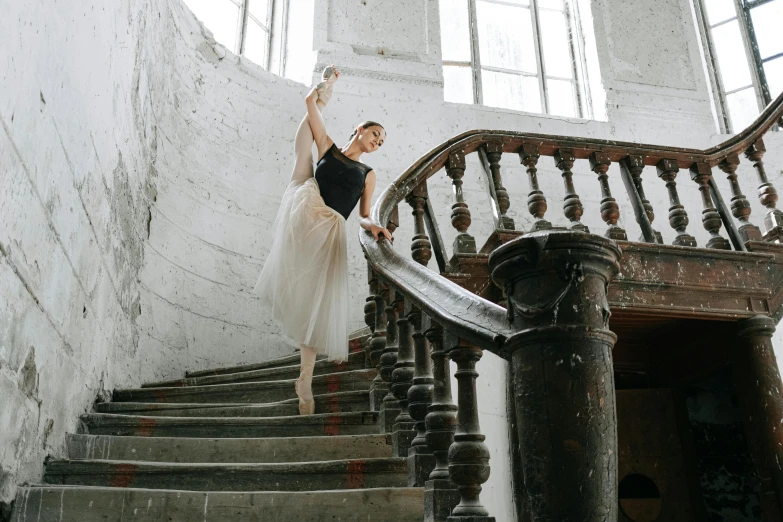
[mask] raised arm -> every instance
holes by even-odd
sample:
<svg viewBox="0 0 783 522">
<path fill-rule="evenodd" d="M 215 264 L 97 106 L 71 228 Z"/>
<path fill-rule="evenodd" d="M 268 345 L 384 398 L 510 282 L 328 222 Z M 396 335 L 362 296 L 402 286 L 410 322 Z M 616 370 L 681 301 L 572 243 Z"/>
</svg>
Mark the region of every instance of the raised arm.
<svg viewBox="0 0 783 522">
<path fill-rule="evenodd" d="M 318 95 L 317 89 L 313 88 L 306 98 L 306 102 L 309 122 L 315 143 L 317 147 L 319 159 L 327 152 L 334 142 L 327 134 L 324 121 L 320 110 L 317 105 Z"/>
<path fill-rule="evenodd" d="M 374 170 L 367 173 L 365 180 L 365 186 L 360 201 L 360 227 L 371 232 L 376 240 L 386 238 L 392 242 L 392 234 L 385 228 L 373 224 L 369 218 L 370 214 L 372 195 L 373 195 L 376 182 L 376 176 Z"/>
</svg>

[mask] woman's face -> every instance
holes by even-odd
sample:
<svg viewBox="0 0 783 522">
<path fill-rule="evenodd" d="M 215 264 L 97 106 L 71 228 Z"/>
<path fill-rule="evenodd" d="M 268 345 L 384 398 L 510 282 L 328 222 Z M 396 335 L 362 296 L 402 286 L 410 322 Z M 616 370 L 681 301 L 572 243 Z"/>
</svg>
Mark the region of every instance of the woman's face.
<svg viewBox="0 0 783 522">
<path fill-rule="evenodd" d="M 357 141 L 362 151 L 366 153 L 370 153 L 375 151 L 382 145 L 385 140 L 386 134 L 385 130 L 379 126 L 372 126 L 365 129 L 361 127 L 359 127 L 357 135 Z"/>
</svg>

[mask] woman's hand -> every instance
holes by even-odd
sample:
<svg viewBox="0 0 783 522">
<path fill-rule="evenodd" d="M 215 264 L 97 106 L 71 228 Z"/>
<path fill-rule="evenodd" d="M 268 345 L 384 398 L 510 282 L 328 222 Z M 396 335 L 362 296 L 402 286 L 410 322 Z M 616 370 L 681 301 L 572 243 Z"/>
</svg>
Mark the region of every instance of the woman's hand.
<svg viewBox="0 0 783 522">
<path fill-rule="evenodd" d="M 385 228 L 372 224 L 371 223 L 369 231 L 373 234 L 375 240 L 377 241 L 384 237 L 391 242 L 394 240 L 390 232 Z"/>
</svg>

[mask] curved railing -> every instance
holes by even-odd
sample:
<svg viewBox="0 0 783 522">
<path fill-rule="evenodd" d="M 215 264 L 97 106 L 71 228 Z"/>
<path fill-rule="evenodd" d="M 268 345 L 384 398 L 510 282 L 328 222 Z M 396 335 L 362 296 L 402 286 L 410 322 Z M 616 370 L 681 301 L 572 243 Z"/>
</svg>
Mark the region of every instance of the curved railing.
<svg viewBox="0 0 783 522">
<path fill-rule="evenodd" d="M 783 93 L 747 129 L 719 145 L 703 150 L 660 146 L 614 141 L 506 131 L 477 130 L 460 134 L 426 153 L 383 191 L 370 213 L 373 223 L 396 229 L 398 205 L 404 201 L 413 208 L 414 228 L 411 260 L 397 253 L 386 239 L 378 242 L 363 230 L 359 237 L 368 262 L 370 293 L 364 315 L 373 332 L 368 349 L 368 363 L 379 368 L 372 395 L 386 431 L 411 432 L 410 440 L 395 437 L 395 451 L 399 456 L 412 455 L 412 485 L 424 485 L 442 511 L 427 520 L 445 520 L 457 497 L 461 501 L 452 514 L 482 518 L 487 515 L 478 498 L 482 483 L 489 477 L 488 456 L 478 424 L 475 364 L 485 349 L 507 359 L 506 342 L 516 331 L 508 310 L 458 285 L 461 277 L 453 259 L 478 255 L 475 240 L 469 233 L 471 214 L 461 188 L 468 154 L 477 153 L 487 172 L 488 188 L 494 208 L 496 234 L 506 239 L 527 232 L 559 229 L 546 219 L 547 200 L 538 183 L 537 167 L 540 156 L 551 156 L 563 176 L 565 191 L 563 211 L 570 230 L 590 232 L 581 221 L 584 209 L 572 181 L 574 162 L 587 159 L 598 180 L 602 196 L 599 213 L 606 226 L 605 238 L 628 241 L 627 233 L 620 224 L 620 208 L 610 190 L 608 171 L 612 163 L 618 163 L 634 216 L 647 243 L 662 243 L 662 235 L 653 227 L 655 212 L 644 191 L 643 174 L 645 167 L 655 166 L 657 175 L 664 182 L 669 195 L 668 222 L 675 233 L 674 246 L 697 247 L 696 239 L 687 232 L 690 218 L 678 195 L 676 179 L 679 170 L 686 169 L 702 194 L 701 223 L 709 235 L 706 248 L 742 251 L 754 241 L 778 241 L 783 235 L 783 213 L 776 208 L 777 192 L 767 178 L 763 161 L 766 149 L 762 137 L 783 118 Z M 511 202 L 502 180 L 500 160 L 503 153 L 516 153 L 527 170 L 530 191 L 526 203 L 534 222 L 530 231 L 517 231 L 507 213 Z M 428 197 L 427 180 L 444 168 L 454 187 L 451 222 L 457 233 L 449 260 Z M 740 187 L 737 171 L 742 154 L 752 163 L 758 177 L 758 198 L 767 211 L 764 217 L 764 233 L 750 221 L 751 206 Z M 449 358 L 458 364 L 459 406 L 451 405 Z M 727 206 L 712 176 L 715 166 L 726 175 L 731 192 Z M 434 254 L 442 278 L 425 267 Z M 450 484 L 459 486 L 460 497 L 455 496 Z"/>
</svg>

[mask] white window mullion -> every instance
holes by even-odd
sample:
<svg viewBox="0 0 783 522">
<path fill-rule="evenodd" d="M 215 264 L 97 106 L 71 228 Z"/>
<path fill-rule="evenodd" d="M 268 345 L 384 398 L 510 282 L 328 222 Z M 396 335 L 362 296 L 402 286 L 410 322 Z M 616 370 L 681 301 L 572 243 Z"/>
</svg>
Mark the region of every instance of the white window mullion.
<svg viewBox="0 0 783 522">
<path fill-rule="evenodd" d="M 474 102 L 479 105 L 483 104 L 483 94 L 481 72 L 481 62 L 478 29 L 478 22 L 476 0 L 468 0 L 468 6 L 469 24 L 471 43 L 471 54 L 474 89 Z"/>
<path fill-rule="evenodd" d="M 744 45 L 757 102 L 759 107 L 759 111 L 763 110 L 766 104 L 766 98 L 763 91 L 762 85 L 763 85 L 759 72 L 761 66 L 752 45 L 753 39 L 749 31 L 750 18 L 748 12 L 744 9 L 743 0 L 734 0 L 735 8 L 737 11 L 739 23 L 739 28 L 742 39 Z M 738 132 L 743 129 L 733 129 L 734 132 Z"/>
<path fill-rule="evenodd" d="M 530 7 L 536 59 L 538 69 L 539 87 L 541 100 L 542 112 L 547 115 L 550 112 L 546 81 L 546 71 L 544 62 L 542 41 L 540 33 L 540 28 L 538 4 L 537 0 L 530 0 Z"/>
<path fill-rule="evenodd" d="M 569 0 L 563 0 L 564 12 L 566 18 L 568 39 L 569 39 L 568 46 L 572 64 L 574 93 L 576 98 L 574 100 L 577 117 L 583 118 L 585 114 L 582 97 L 583 93 L 580 87 L 580 70 L 582 63 L 581 58 L 584 54 L 579 52 L 578 43 L 579 34 L 576 30 L 576 26 L 572 18 L 571 3 Z"/>
<path fill-rule="evenodd" d="M 240 9 L 239 16 L 239 28 L 237 36 L 235 51 L 237 55 L 243 55 L 245 50 L 245 38 L 247 29 L 247 25 L 249 13 L 249 0 L 242 0 L 239 5 Z"/>
<path fill-rule="evenodd" d="M 703 0 L 696 0 L 696 7 L 695 11 L 700 30 L 702 42 L 702 47 L 707 65 L 707 71 L 710 80 L 716 114 L 718 121 L 719 131 L 722 133 L 729 133 L 731 128 L 730 119 L 727 107 L 726 97 L 711 31 L 705 6 Z"/>
</svg>

